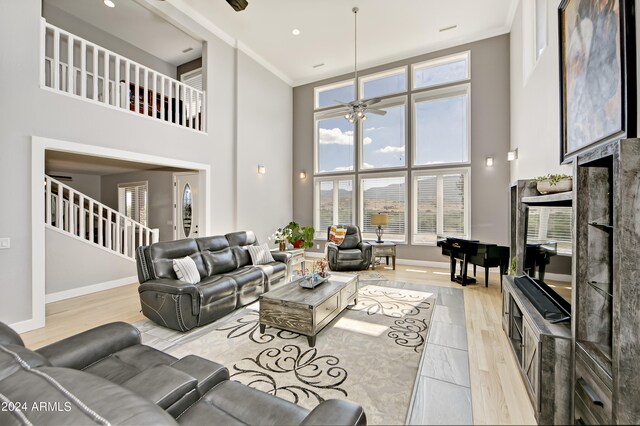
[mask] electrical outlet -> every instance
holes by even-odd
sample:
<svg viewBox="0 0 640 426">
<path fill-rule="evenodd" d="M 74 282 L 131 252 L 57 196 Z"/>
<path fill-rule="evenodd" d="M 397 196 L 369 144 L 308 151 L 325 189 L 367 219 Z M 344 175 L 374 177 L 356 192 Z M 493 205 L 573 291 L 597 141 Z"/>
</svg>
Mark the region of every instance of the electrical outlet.
<svg viewBox="0 0 640 426">
<path fill-rule="evenodd" d="M 316 249 L 320 249 L 320 245 L 318 243 L 316 246 Z"/>
<path fill-rule="evenodd" d="M 10 247 L 10 238 L 0 238 L 0 249 L 9 249 Z"/>
</svg>

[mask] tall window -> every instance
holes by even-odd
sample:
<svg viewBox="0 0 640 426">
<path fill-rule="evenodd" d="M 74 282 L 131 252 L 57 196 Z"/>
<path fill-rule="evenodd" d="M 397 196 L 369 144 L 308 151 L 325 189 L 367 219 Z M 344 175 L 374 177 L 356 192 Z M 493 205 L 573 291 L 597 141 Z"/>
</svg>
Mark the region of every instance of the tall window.
<svg viewBox="0 0 640 426">
<path fill-rule="evenodd" d="M 378 110 L 386 111 L 386 115 L 369 114 L 367 120 L 362 122 L 360 132 L 362 136 L 361 151 L 361 160 L 360 169 L 365 170 L 406 167 L 406 97 L 397 98 L 375 105 Z"/>
<path fill-rule="evenodd" d="M 376 239 L 376 226 L 371 226 L 371 214 L 386 213 L 389 221 L 383 231 L 385 240 L 413 244 L 435 244 L 438 235 L 470 237 L 470 205 L 469 201 L 471 53 L 465 52 L 360 76 L 357 81 L 349 80 L 316 87 L 314 93 L 314 222 L 318 238 L 325 239 L 327 227 L 333 224 L 358 224 L 365 239 Z M 377 102 L 369 106 L 365 117 L 354 125 L 345 120 L 346 104 L 355 99 L 378 98 Z"/>
<path fill-rule="evenodd" d="M 360 178 L 361 204 L 360 226 L 364 239 L 376 239 L 375 233 L 377 226 L 371 225 L 371 214 L 384 213 L 388 214 L 388 224 L 384 228 L 384 239 L 399 242 L 406 242 L 407 195 L 406 174 L 377 174 Z"/>
<path fill-rule="evenodd" d="M 572 209 L 569 207 L 543 207 L 533 206 L 529 208 L 527 235 L 527 242 L 538 243 L 546 243 L 552 241 L 557 243 L 558 252 L 564 254 L 571 254 L 572 250 L 571 226 L 572 216 Z"/>
<path fill-rule="evenodd" d="M 342 177 L 340 178 L 318 178 L 315 180 L 314 199 L 314 205 L 318 207 L 314 211 L 314 227 L 316 231 L 316 238 L 325 239 L 328 226 L 341 224 L 345 225 L 354 223 L 354 208 L 355 204 L 354 189 L 354 182 L 353 177 Z"/>
<path fill-rule="evenodd" d="M 467 169 L 435 170 L 413 172 L 413 203 L 414 207 L 412 243 L 416 244 L 435 243 L 440 236 L 451 236 L 468 238 L 469 234 L 468 194 L 469 184 L 469 173 Z"/>
<path fill-rule="evenodd" d="M 118 212 L 133 220 L 141 223 L 142 225 L 147 226 L 148 196 L 148 182 L 142 182 L 124 183 L 118 185 Z"/>
<path fill-rule="evenodd" d="M 354 171 L 354 125 L 345 120 L 343 116 L 334 114 L 324 115 L 316 119 L 316 173 L 322 173 Z"/>
<path fill-rule="evenodd" d="M 412 66 L 413 78 L 413 89 L 427 88 L 441 85 L 470 79 L 470 52 L 467 51 L 462 53 L 426 61 Z"/>
<path fill-rule="evenodd" d="M 419 166 L 445 164 L 464 163 L 469 162 L 469 146 L 470 132 L 469 119 L 470 113 L 469 84 L 462 85 L 422 92 L 413 96 L 414 148 L 414 164 Z"/>
</svg>

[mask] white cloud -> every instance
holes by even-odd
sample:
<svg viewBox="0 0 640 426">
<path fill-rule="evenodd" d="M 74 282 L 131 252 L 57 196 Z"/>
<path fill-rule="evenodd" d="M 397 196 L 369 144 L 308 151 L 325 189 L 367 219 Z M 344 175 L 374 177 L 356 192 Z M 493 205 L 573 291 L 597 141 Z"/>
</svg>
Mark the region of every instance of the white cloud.
<svg viewBox="0 0 640 426">
<path fill-rule="evenodd" d="M 351 166 L 339 166 L 334 168 L 333 171 L 349 171 L 353 170 L 353 167 Z"/>
<path fill-rule="evenodd" d="M 385 127 L 383 126 L 379 127 L 371 127 L 365 128 L 365 131 L 369 132 L 374 131 L 385 129 Z"/>
<path fill-rule="evenodd" d="M 403 146 L 399 147 L 395 146 L 387 146 L 383 148 L 376 151 L 382 153 L 404 153 L 405 151 L 405 147 Z"/>
<path fill-rule="evenodd" d="M 338 128 L 329 129 L 321 128 L 319 130 L 320 144 L 325 145 L 333 144 L 340 145 L 351 145 L 353 142 L 353 131 L 350 130 L 345 132 Z"/>
<path fill-rule="evenodd" d="M 364 162 L 363 164 L 363 168 L 370 169 L 375 167 L 371 164 Z"/>
<path fill-rule="evenodd" d="M 373 142 L 372 138 L 368 137 L 365 137 L 363 140 L 363 144 L 366 145 L 371 144 Z"/>
</svg>

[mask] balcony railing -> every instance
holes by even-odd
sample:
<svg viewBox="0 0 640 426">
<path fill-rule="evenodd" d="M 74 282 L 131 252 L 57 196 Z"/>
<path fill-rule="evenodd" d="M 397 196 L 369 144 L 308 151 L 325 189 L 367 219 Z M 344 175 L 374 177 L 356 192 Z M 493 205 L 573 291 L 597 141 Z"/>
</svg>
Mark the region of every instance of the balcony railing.
<svg viewBox="0 0 640 426">
<path fill-rule="evenodd" d="M 205 132 L 205 92 L 196 89 L 86 40 L 50 24 L 42 17 L 42 53 L 41 86 L 47 88 L 108 106 L 198 131 Z"/>
</svg>

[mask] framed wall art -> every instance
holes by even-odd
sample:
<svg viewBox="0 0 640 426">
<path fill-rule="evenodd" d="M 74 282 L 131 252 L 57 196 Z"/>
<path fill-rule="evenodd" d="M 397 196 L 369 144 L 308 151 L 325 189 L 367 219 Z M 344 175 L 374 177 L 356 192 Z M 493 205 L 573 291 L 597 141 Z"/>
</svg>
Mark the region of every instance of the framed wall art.
<svg viewBox="0 0 640 426">
<path fill-rule="evenodd" d="M 636 55 L 634 0 L 563 0 L 559 8 L 560 98 L 561 153 L 561 164 L 570 163 L 575 155 L 590 149 L 602 143 L 624 137 L 635 137 L 637 129 Z"/>
</svg>

